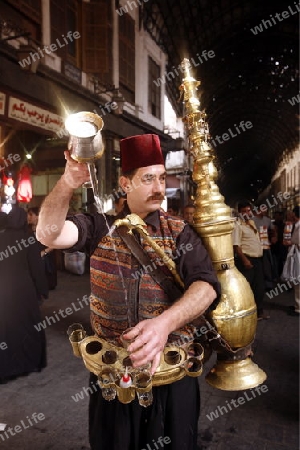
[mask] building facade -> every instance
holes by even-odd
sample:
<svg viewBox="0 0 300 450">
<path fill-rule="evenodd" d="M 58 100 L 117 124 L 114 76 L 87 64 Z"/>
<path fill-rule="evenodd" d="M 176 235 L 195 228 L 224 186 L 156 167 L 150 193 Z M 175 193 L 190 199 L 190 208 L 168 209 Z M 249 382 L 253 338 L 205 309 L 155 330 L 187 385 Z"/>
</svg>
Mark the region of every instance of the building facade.
<svg viewBox="0 0 300 450">
<path fill-rule="evenodd" d="M 264 203 L 269 207 L 269 213 L 272 218 L 275 211 L 280 211 L 284 212 L 291 211 L 295 206 L 300 205 L 300 146 L 298 145 L 290 155 L 283 158 L 276 172 L 273 176 L 270 184 L 260 195 L 257 202 L 261 204 Z"/>
<path fill-rule="evenodd" d="M 31 204 L 39 205 L 61 175 L 65 164 L 63 153 L 67 146 L 69 136 L 64 127 L 64 121 L 69 114 L 81 111 L 95 112 L 102 117 L 104 124 L 102 133 L 105 147 L 104 155 L 97 163 L 100 195 L 107 198 L 118 186 L 120 160 L 119 141 L 125 137 L 138 134 L 153 133 L 160 135 L 163 151 L 166 155 L 175 145 L 172 136 L 164 132 L 164 102 L 165 88 L 164 83 L 154 83 L 165 71 L 167 57 L 143 28 L 139 2 L 124 2 L 112 0 L 3 0 L 0 5 L 0 148 L 2 183 L 11 175 L 17 186 L 20 170 L 25 166 L 30 168 L 33 192 Z M 79 188 L 74 198 L 74 209 L 84 208 L 89 201 Z"/>
</svg>

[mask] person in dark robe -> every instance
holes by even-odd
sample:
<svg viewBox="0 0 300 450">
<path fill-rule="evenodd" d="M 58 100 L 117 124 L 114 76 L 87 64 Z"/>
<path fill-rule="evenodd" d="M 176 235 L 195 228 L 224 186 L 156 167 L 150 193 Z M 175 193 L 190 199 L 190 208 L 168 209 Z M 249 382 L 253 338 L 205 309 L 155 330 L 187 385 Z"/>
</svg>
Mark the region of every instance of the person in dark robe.
<svg viewBox="0 0 300 450">
<path fill-rule="evenodd" d="M 44 329 L 38 330 L 38 326 L 41 321 L 39 302 L 42 298 L 47 298 L 48 294 L 47 281 L 43 267 L 40 263 L 41 259 L 39 246 L 33 234 L 27 231 L 27 219 L 26 212 L 21 208 L 14 205 L 10 213 L 0 212 L 0 283 L 1 287 L 0 294 L 0 383 L 4 383 L 13 378 L 43 369 L 46 365 L 46 342 Z"/>
</svg>

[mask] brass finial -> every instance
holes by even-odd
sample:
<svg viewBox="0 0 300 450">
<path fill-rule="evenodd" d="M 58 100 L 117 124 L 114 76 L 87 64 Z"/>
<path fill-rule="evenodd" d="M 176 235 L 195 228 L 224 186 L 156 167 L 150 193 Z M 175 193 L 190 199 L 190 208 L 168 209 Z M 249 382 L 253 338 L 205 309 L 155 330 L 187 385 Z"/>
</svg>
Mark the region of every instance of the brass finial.
<svg viewBox="0 0 300 450">
<path fill-rule="evenodd" d="M 193 179 L 197 185 L 197 191 L 195 204 L 197 209 L 194 219 L 196 227 L 201 227 L 208 223 L 225 222 L 226 220 L 231 232 L 233 228 L 233 220 L 230 209 L 224 202 L 224 198 L 220 193 L 218 187 L 215 182 L 217 178 L 217 171 L 213 161 L 214 159 L 213 150 L 209 142 L 209 130 L 206 118 L 206 113 L 200 110 L 200 102 L 197 97 L 197 88 L 201 83 L 191 76 L 190 69 L 191 65 L 188 59 L 184 59 L 181 64 L 184 74 L 183 81 L 179 89 L 184 93 L 183 100 L 184 98 L 185 115 L 183 119 L 189 141 L 190 152 L 194 158 L 194 162 Z"/>
</svg>

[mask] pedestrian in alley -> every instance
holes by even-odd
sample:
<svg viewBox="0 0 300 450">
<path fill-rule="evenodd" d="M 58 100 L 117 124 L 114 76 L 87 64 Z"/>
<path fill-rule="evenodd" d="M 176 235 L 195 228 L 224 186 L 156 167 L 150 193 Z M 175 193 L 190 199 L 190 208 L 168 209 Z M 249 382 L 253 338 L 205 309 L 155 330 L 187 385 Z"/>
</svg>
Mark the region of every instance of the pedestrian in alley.
<svg viewBox="0 0 300 450">
<path fill-rule="evenodd" d="M 185 205 L 183 213 L 183 219 L 188 223 L 191 225 L 194 223 L 194 215 L 196 211 L 196 210 L 195 206 L 191 203 L 189 203 Z"/>
<path fill-rule="evenodd" d="M 292 230 L 291 235 L 290 245 L 295 245 L 295 251 L 298 255 L 297 260 L 298 262 L 300 258 L 299 256 L 300 252 L 300 205 L 293 207 L 294 221 L 294 225 Z M 290 308 L 289 313 L 290 315 L 298 317 L 300 316 L 300 268 L 298 264 L 298 272 L 293 284 L 294 294 L 294 305 Z"/>
<path fill-rule="evenodd" d="M 176 261 L 177 268 L 184 282 L 184 293 L 178 298 L 172 298 L 155 282 L 150 273 L 142 273 L 138 279 L 132 276 L 140 265 L 120 236 L 117 229 L 109 233 L 109 228 L 116 218 L 97 214 L 78 214 L 67 218 L 68 204 L 74 190 L 90 178 L 86 165 L 72 160 L 68 151 L 65 155 L 67 161 L 64 174 L 42 205 L 36 234 L 45 244 L 55 248 L 69 248 L 69 251 L 82 250 L 89 252 L 91 264 L 91 322 L 94 332 L 102 338 L 119 342 L 122 332 L 130 326 L 134 329 L 125 335 L 125 339 L 135 339 L 128 348 L 134 367 L 150 364 L 153 375 L 159 364 L 162 352 L 166 344 L 193 334 L 196 330 L 192 322 L 209 308 L 214 308 L 220 293 L 220 288 L 209 257 L 198 235 L 182 220 L 169 215 L 160 208 L 165 194 L 165 166 L 158 136 L 146 134 L 123 139 L 120 144 L 122 176 L 119 181 L 121 187 L 127 195 L 127 201 L 117 218 L 122 218 L 133 212 L 144 220 L 151 238 L 170 256 L 179 248 L 189 244 L 190 252 L 181 252 Z M 135 400 L 128 404 L 123 404 L 116 399 L 109 402 L 104 399 L 99 391 L 91 393 L 89 415 L 89 434 L 91 450 L 139 450 L 164 438 L 168 440 L 168 448 L 172 450 L 196 450 L 200 401 L 198 378 L 185 377 L 180 380 L 153 388 L 153 403 L 145 409 Z M 157 261 L 157 255 L 145 241 L 141 240 L 142 249 L 153 261 Z M 49 223 L 56 225 L 58 232 L 49 236 L 44 231 Z M 174 282 L 172 276 L 166 267 L 161 266 L 166 278 Z M 91 374 L 91 383 L 96 384 L 97 377 Z"/>
<path fill-rule="evenodd" d="M 276 267 L 277 281 L 279 280 L 283 269 L 284 262 L 286 258 L 287 252 L 287 247 L 283 244 L 284 228 L 285 228 L 284 215 L 283 211 L 275 211 L 273 224 L 276 230 L 277 240 L 271 244 L 271 250 Z"/>
<path fill-rule="evenodd" d="M 271 249 L 271 244 L 275 244 L 278 238 L 277 236 L 276 229 L 270 218 L 267 214 L 267 211 L 260 208 L 255 208 L 255 212 L 253 216 L 253 220 L 258 231 L 263 250 L 263 269 L 265 285 L 265 292 L 273 288 L 278 275 L 276 272 L 276 268 L 275 263 Z"/>
<path fill-rule="evenodd" d="M 238 205 L 238 213 L 239 215 L 235 223 L 235 227 L 232 235 L 234 251 L 236 258 L 236 266 L 245 277 L 249 283 L 253 292 L 257 308 L 257 312 L 258 320 L 268 319 L 271 317 L 263 311 L 263 300 L 265 292 L 265 284 L 263 266 L 263 250 L 258 231 L 253 220 L 253 214 L 250 202 L 246 201 L 241 201 Z"/>
<path fill-rule="evenodd" d="M 1 284 L 0 307 L 0 343 L 5 345 L 0 351 L 0 383 L 4 383 L 13 378 L 43 369 L 46 365 L 46 344 L 44 330 L 37 331 L 34 326 L 41 321 L 39 306 L 40 299 L 48 297 L 47 281 L 40 260 L 39 247 L 34 236 L 27 231 L 27 222 L 25 210 L 13 204 L 12 211 L 8 214 L 0 212 L 0 270 Z"/>
</svg>

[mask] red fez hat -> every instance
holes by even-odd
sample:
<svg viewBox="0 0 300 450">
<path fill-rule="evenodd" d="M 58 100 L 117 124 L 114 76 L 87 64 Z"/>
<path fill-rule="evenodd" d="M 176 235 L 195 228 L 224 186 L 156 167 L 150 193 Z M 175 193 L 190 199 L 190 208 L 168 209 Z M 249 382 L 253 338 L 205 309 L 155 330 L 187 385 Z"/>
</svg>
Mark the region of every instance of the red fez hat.
<svg viewBox="0 0 300 450">
<path fill-rule="evenodd" d="M 130 137 L 123 139 L 120 142 L 121 166 L 123 173 L 129 172 L 136 169 L 153 165 L 164 164 L 164 160 L 161 149 L 159 137 L 153 134 L 145 134 Z"/>
</svg>

